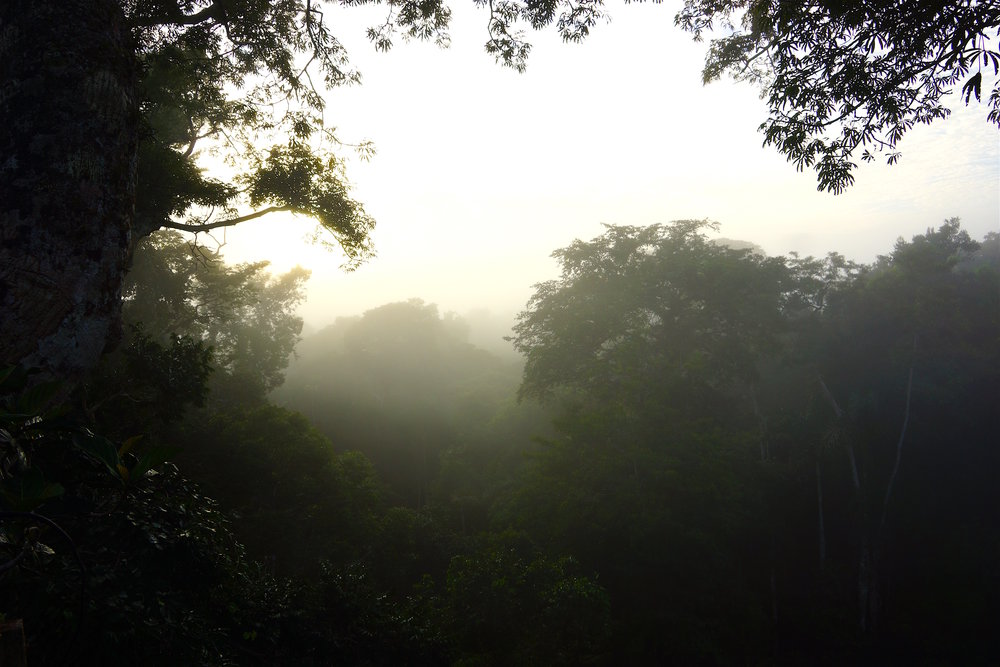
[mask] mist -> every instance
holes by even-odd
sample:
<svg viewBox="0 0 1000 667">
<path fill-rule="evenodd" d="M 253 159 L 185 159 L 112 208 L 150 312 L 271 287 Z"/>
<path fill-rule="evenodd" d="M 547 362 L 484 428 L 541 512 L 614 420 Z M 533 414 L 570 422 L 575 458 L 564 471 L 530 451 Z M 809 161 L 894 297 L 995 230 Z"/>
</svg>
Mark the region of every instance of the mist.
<svg viewBox="0 0 1000 667">
<path fill-rule="evenodd" d="M 411 665 L 446 666 L 994 664 L 1000 652 L 1000 446 L 1000 49 L 996 3 L 724 3 L 690 0 L 606 8 L 602 2 L 349 3 L 247 0 L 13 0 L 0 14 L 0 410 L 0 665 Z"/>
</svg>

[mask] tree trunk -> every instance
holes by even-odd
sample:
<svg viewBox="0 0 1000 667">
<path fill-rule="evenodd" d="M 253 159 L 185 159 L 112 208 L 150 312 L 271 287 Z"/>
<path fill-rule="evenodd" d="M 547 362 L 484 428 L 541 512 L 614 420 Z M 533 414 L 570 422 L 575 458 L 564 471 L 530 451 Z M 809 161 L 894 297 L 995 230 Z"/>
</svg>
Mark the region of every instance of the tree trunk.
<svg viewBox="0 0 1000 667">
<path fill-rule="evenodd" d="M 118 338 L 121 290 L 133 213 L 138 132 L 137 65 L 134 45 L 117 0 L 4 0 L 0 5 L 0 364 L 21 363 L 73 381 L 95 364 L 110 340 Z"/>
<path fill-rule="evenodd" d="M 819 570 L 825 569 L 826 555 L 826 543 L 823 500 L 822 489 L 822 471 L 821 466 L 820 455 L 817 451 L 816 468 L 816 482 L 817 496 L 818 518 L 818 536 L 819 558 Z"/>
</svg>

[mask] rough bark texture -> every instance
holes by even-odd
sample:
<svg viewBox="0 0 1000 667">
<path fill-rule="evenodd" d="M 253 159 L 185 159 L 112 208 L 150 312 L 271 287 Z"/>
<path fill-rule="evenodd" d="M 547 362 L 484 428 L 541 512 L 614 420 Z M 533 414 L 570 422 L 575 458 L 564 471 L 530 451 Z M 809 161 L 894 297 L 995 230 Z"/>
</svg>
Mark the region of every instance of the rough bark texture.
<svg viewBox="0 0 1000 667">
<path fill-rule="evenodd" d="M 3 0 L 0 4 L 0 364 L 20 363 L 42 368 L 59 377 L 74 379 L 95 364 L 104 348 L 118 334 L 122 282 L 133 214 L 138 126 L 136 54 L 118 0 Z"/>
</svg>

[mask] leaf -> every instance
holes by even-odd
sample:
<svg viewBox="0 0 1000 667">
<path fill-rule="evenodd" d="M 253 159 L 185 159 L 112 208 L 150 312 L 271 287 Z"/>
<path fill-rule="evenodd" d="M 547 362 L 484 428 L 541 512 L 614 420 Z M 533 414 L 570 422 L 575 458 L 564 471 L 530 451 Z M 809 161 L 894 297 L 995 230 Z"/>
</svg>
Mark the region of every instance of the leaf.
<svg viewBox="0 0 1000 667">
<path fill-rule="evenodd" d="M 151 448 L 145 452 L 127 474 L 127 479 L 132 480 L 140 479 L 151 469 L 165 462 L 176 453 L 180 451 L 179 447 L 164 445 L 158 445 Z"/>
<path fill-rule="evenodd" d="M 102 436 L 93 434 L 89 431 L 85 430 L 74 435 L 73 440 L 75 445 L 85 452 L 105 465 L 110 472 L 117 477 L 119 476 L 118 466 L 122 464 L 116 445 Z"/>
<path fill-rule="evenodd" d="M 982 72 L 977 72 L 962 86 L 962 94 L 964 94 L 965 104 L 969 104 L 971 95 L 975 94 L 977 102 L 981 101 Z"/>
<path fill-rule="evenodd" d="M 64 488 L 58 483 L 47 482 L 41 472 L 33 467 L 20 474 L 5 480 L 0 485 L 0 493 L 5 503 L 14 511 L 30 511 L 49 499 L 64 494 Z"/>
<path fill-rule="evenodd" d="M 57 395 L 64 385 L 63 381 L 53 380 L 54 381 L 42 382 L 31 387 L 24 391 L 16 400 L 16 412 L 32 415 L 36 415 Z"/>
<path fill-rule="evenodd" d="M 134 445 L 144 437 L 143 433 L 126 439 L 118 450 L 119 457 L 123 456 L 131 450 Z"/>
</svg>

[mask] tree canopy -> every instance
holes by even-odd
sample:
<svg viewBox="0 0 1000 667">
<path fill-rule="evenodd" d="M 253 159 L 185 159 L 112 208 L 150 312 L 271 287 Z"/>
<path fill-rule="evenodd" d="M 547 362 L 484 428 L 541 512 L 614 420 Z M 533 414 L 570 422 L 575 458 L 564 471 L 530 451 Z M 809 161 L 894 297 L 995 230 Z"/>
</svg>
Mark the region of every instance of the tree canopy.
<svg viewBox="0 0 1000 667">
<path fill-rule="evenodd" d="M 994 236 L 980 246 L 952 220 L 897 246 L 871 266 L 856 265 L 839 256 L 767 258 L 747 250 L 728 250 L 703 238 L 704 222 L 684 221 L 649 227 L 613 227 L 589 242 L 577 241 L 555 253 L 563 268 L 560 278 L 540 284 L 515 328 L 514 344 L 527 356 L 521 393 L 554 399 L 556 436 L 545 441 L 500 515 L 551 549 L 571 554 L 600 575 L 612 604 L 614 663 L 728 664 L 766 655 L 777 664 L 860 661 L 859 655 L 898 657 L 911 651 L 966 663 L 993 650 L 980 616 L 998 587 L 989 562 L 996 555 L 996 490 L 984 470 L 996 470 L 994 390 L 1000 309 Z"/>
<path fill-rule="evenodd" d="M 297 266 L 282 276 L 270 276 L 267 261 L 227 265 L 219 254 L 204 246 L 187 241 L 176 232 L 163 232 L 141 243 L 136 253 L 133 269 L 126 280 L 123 319 L 128 324 L 137 325 L 160 342 L 167 342 L 171 335 L 189 336 L 212 349 L 216 383 L 225 375 L 234 392 L 238 386 L 243 395 L 261 398 L 283 381 L 283 375 L 304 323 L 293 311 L 302 302 L 309 271 Z"/>
<path fill-rule="evenodd" d="M 872 161 L 877 153 L 885 152 L 890 165 L 899 159 L 897 144 L 910 128 L 949 116 L 946 99 L 959 85 L 966 104 L 974 97 L 977 103 L 990 87 L 988 121 L 1000 127 L 1000 6 L 991 1 L 906 0 L 882 3 L 818 0 L 806 2 L 687 0 L 674 22 L 697 38 L 713 35 L 703 74 L 706 84 L 725 74 L 759 85 L 771 111 L 760 127 L 766 145 L 773 145 L 800 169 L 816 169 L 819 189 L 840 193 L 854 182 L 852 157 L 860 150 L 862 160 Z"/>
<path fill-rule="evenodd" d="M 39 664 L 64 664 L 68 654 L 87 664 L 281 664 L 874 664 L 894 661 L 987 664 L 998 651 L 993 625 L 999 552 L 995 388 L 1000 381 L 998 235 L 976 244 L 954 219 L 896 246 L 871 265 L 857 265 L 832 252 L 825 259 L 765 256 L 746 243 L 706 239 L 707 222 L 684 221 L 650 227 L 609 227 L 602 236 L 558 250 L 563 276 L 540 285 L 514 336 L 528 355 L 523 393 L 553 399 L 538 410 L 512 402 L 518 369 L 466 343 L 463 322 L 419 300 L 385 305 L 310 336 L 281 396 L 313 414 L 327 438 L 303 416 L 243 390 L 254 379 L 225 364 L 215 374 L 241 381 L 206 384 L 210 341 L 262 357 L 241 368 L 270 369 L 271 352 L 238 344 L 259 314 L 276 339 L 286 337 L 296 280 L 272 293 L 259 265 L 227 266 L 168 233 L 141 244 L 126 300 L 126 319 L 142 314 L 149 327 L 132 333 L 106 389 L 119 392 L 86 415 L 51 401 L 59 383 L 34 384 L 24 369 L 0 370 L 0 612 L 22 620 L 30 653 Z M 354 446 L 384 457 L 372 464 Z"/>
<path fill-rule="evenodd" d="M 670 224 L 645 227 L 609 226 L 605 234 L 588 242 L 578 241 L 552 254 L 562 265 L 561 278 L 536 285 L 536 291 L 514 329 L 513 343 L 526 359 L 522 395 L 545 396 L 560 388 L 571 388 L 604 400 L 624 400 L 634 404 L 659 400 L 648 392 L 649 384 L 686 386 L 691 408 L 706 398 L 704 391 L 711 392 L 732 380 L 754 378 L 754 357 L 772 346 L 780 325 L 778 314 L 788 276 L 783 261 L 709 242 L 702 230 L 712 224 L 702 221 L 678 221 Z"/>
</svg>

